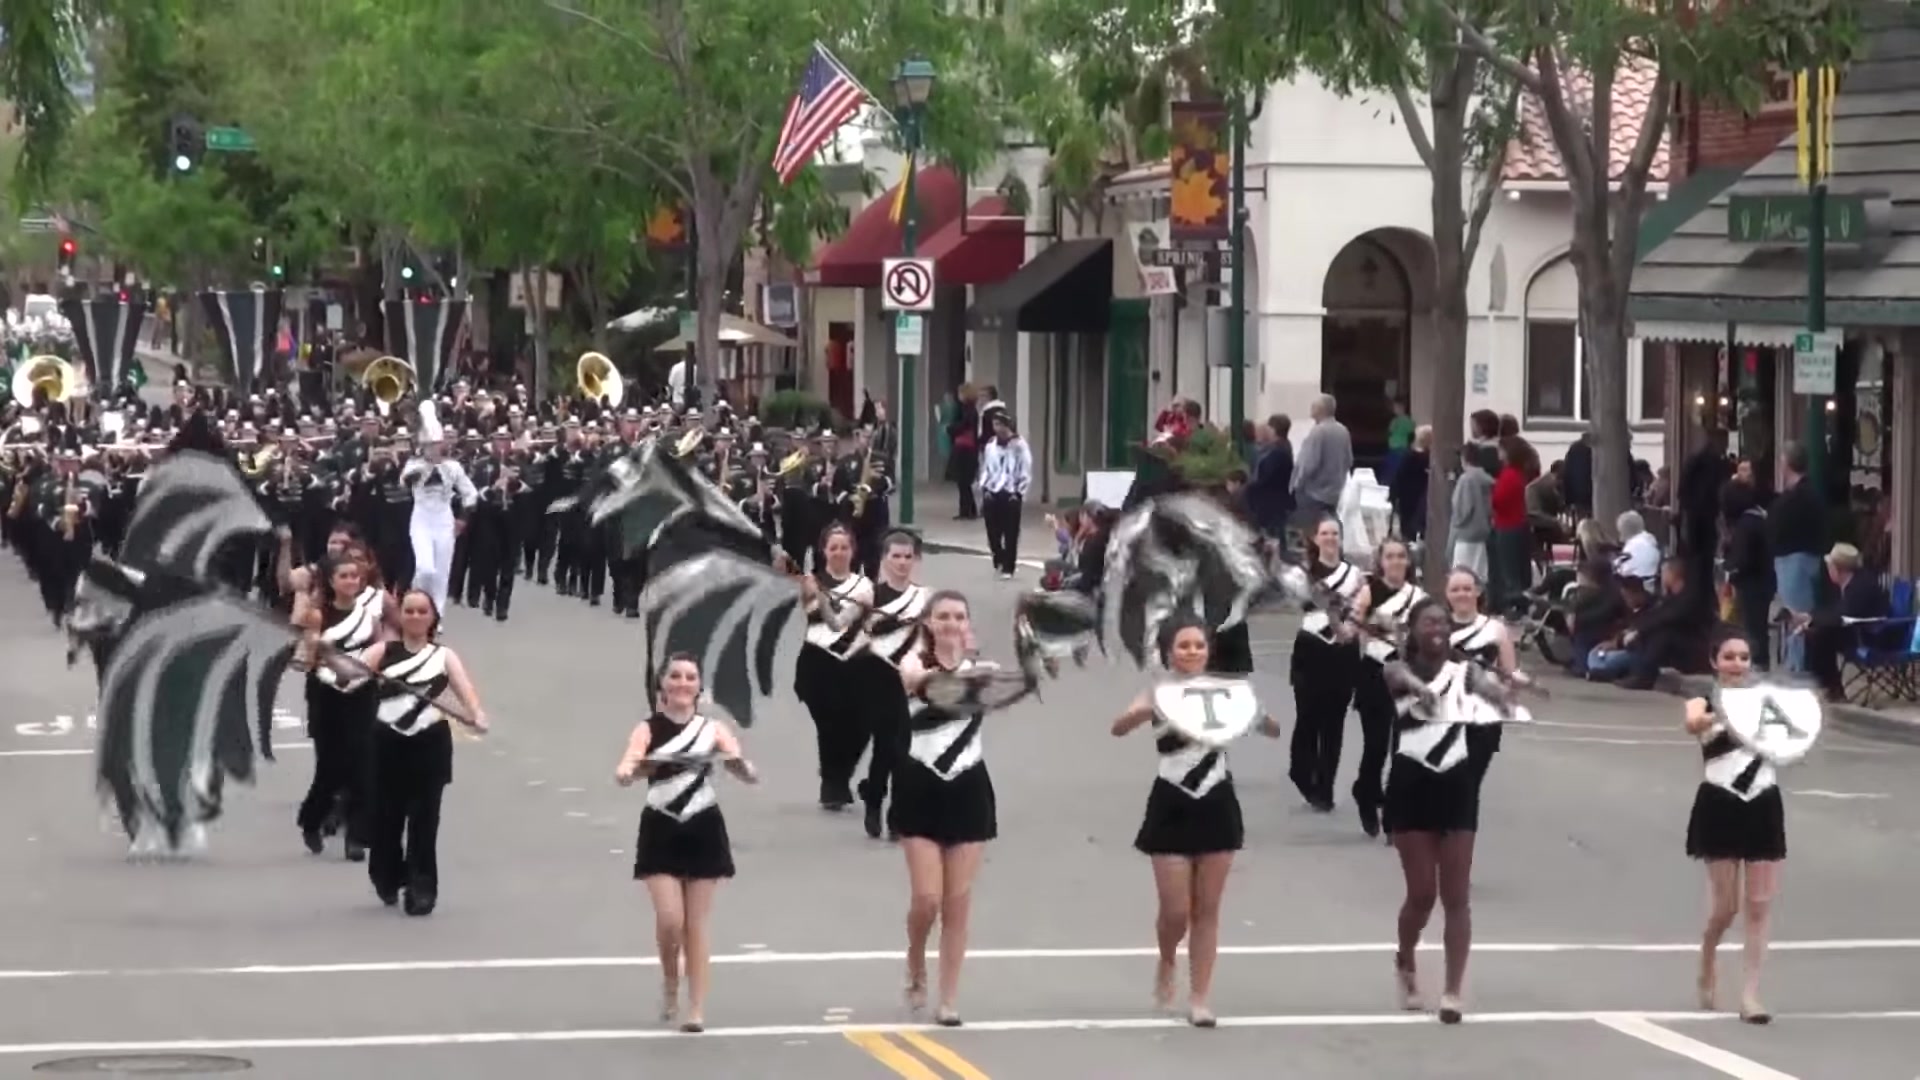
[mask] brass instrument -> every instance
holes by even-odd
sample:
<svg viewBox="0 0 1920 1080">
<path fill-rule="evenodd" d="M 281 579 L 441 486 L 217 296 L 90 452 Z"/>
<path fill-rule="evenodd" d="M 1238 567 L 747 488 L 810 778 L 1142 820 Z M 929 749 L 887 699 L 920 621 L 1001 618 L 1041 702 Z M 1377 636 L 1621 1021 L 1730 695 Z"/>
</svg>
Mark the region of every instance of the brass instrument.
<svg viewBox="0 0 1920 1080">
<path fill-rule="evenodd" d="M 617 409 L 623 401 L 625 390 L 624 380 L 612 360 L 600 352 L 588 351 L 580 357 L 576 365 L 576 383 L 582 393 L 589 399 L 597 402 L 605 399 L 608 408 Z"/>
<path fill-rule="evenodd" d="M 409 392 L 417 382 L 417 372 L 411 364 L 397 357 L 383 356 L 368 363 L 361 375 L 361 384 L 374 394 L 382 415 Z"/>
<path fill-rule="evenodd" d="M 67 361 L 55 355 L 40 355 L 28 358 L 14 374 L 11 386 L 13 396 L 21 405 L 32 407 L 36 390 L 44 390 L 49 401 L 64 403 L 76 396 L 79 391 L 79 372 Z"/>
<path fill-rule="evenodd" d="M 706 436 L 705 428 L 696 422 L 680 437 L 675 446 L 674 457 L 684 459 L 696 452 L 704 441 Z"/>
<path fill-rule="evenodd" d="M 716 486 L 723 495 L 728 491 L 729 474 L 731 467 L 731 442 L 720 445 L 719 452 L 719 464 L 716 474 Z"/>
<path fill-rule="evenodd" d="M 873 476 L 874 437 L 870 435 L 863 458 L 862 465 L 852 498 L 852 513 L 855 518 L 863 517 L 871 493 L 870 487 Z"/>
<path fill-rule="evenodd" d="M 777 478 L 783 481 L 793 480 L 803 474 L 811 459 L 809 451 L 803 446 L 782 457 L 775 471 Z"/>
</svg>

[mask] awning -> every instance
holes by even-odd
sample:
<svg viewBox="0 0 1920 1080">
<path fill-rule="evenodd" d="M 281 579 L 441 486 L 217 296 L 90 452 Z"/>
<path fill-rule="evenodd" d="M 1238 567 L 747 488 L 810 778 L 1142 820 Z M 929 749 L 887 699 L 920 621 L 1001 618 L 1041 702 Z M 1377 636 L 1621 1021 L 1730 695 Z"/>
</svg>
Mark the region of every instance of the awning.
<svg viewBox="0 0 1920 1080">
<path fill-rule="evenodd" d="M 917 255 L 935 260 L 935 280 L 942 285 L 985 285 L 1004 280 L 1017 272 L 1025 258 L 1025 218 L 1010 213 L 1005 199 L 996 195 L 979 199 L 963 214 L 947 224 L 918 246 Z"/>
<path fill-rule="evenodd" d="M 733 346 L 757 345 L 777 347 L 795 347 L 799 343 L 776 330 L 738 316 L 722 313 L 719 331 L 719 344 Z M 656 352 L 683 351 L 688 348 L 690 342 L 683 336 L 676 335 L 674 338 L 656 347 Z"/>
<path fill-rule="evenodd" d="M 867 288 L 880 286 L 882 260 L 902 255 L 903 241 L 901 226 L 890 219 L 898 184 L 855 214 L 847 231 L 820 251 L 806 280 L 814 286 Z M 964 198 L 962 181 L 945 166 L 934 166 L 918 171 L 914 187 L 918 235 L 929 238 L 958 217 Z"/>
<path fill-rule="evenodd" d="M 1113 291 L 1113 252 L 1111 240 L 1105 237 L 1063 241 L 1046 248 L 1005 281 L 978 289 L 967 320 L 970 330 L 1014 329 L 1025 333 L 1105 333 L 1108 329 Z"/>
<path fill-rule="evenodd" d="M 1792 348 L 1797 330 L 1796 326 L 1750 323 L 1725 323 L 1660 320 L 1636 320 L 1633 325 L 1633 335 L 1645 342 L 1694 343 L 1722 346 L 1727 345 L 1730 335 L 1735 346 L 1750 348 Z"/>
</svg>

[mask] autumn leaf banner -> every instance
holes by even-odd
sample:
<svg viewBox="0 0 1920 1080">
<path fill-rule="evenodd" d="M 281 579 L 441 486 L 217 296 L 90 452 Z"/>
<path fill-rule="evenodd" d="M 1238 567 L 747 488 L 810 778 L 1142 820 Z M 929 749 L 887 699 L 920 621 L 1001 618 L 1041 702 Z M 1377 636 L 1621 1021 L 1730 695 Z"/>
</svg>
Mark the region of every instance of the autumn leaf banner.
<svg viewBox="0 0 1920 1080">
<path fill-rule="evenodd" d="M 1171 104 L 1172 147 L 1170 157 L 1171 241 L 1215 241 L 1230 238 L 1229 191 L 1230 149 L 1226 139 L 1229 121 L 1226 107 L 1218 102 L 1175 102 Z"/>
<path fill-rule="evenodd" d="M 645 239 L 649 246 L 662 249 L 676 249 L 684 246 L 686 240 L 685 217 L 685 207 L 678 204 L 666 204 L 656 208 L 645 224 Z"/>
</svg>

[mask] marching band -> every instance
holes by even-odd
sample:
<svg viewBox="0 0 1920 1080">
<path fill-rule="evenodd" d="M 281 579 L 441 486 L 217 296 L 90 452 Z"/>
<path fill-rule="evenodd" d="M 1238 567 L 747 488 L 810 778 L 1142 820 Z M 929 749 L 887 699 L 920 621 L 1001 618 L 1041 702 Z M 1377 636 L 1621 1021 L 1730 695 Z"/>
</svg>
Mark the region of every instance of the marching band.
<svg viewBox="0 0 1920 1080">
<path fill-rule="evenodd" d="M 516 583 L 532 582 L 599 608 L 610 588 L 615 616 L 641 618 L 652 540 L 637 552 L 619 520 L 596 514 L 596 494 L 652 455 L 666 455 L 756 530 L 762 557 L 798 579 L 793 601 L 806 618 L 793 684 L 819 732 L 819 804 L 836 811 L 862 801 L 867 834 L 899 841 L 910 879 L 906 999 L 916 1011 L 928 1004 L 927 942 L 940 929 L 936 1022 L 954 1026 L 973 880 L 998 821 L 981 739 L 985 717 L 1027 692 L 1066 655 L 1081 660 L 1094 630 L 1064 605 L 1022 604 L 1016 628 L 1017 673 L 978 661 L 966 597 L 921 585 L 918 537 L 890 528 L 892 434 L 883 422 L 840 441 L 826 429 L 775 445 L 753 417 L 632 406 L 610 361 L 588 353 L 576 371 L 582 397 L 534 403 L 525 390 L 477 395 L 458 381 L 441 400 L 417 393 L 404 360 L 369 364 L 358 396 L 325 415 L 273 390 L 239 404 L 179 381 L 171 409 L 90 399 L 67 368 L 34 364 L 7 411 L 0 470 L 11 494 L 2 533 L 40 583 L 48 614 L 59 624 L 94 553 L 116 553 L 150 466 L 184 450 L 225 455 L 275 528 L 221 562 L 225 584 L 283 612 L 302 637 L 316 772 L 296 823 L 310 852 L 344 829 L 346 859 L 368 862 L 378 898 L 417 917 L 435 910 L 440 792 L 451 779 L 450 719 L 486 731 L 476 687 L 439 632 L 447 605 L 508 621 Z M 1444 912 L 1445 972 L 1438 1017 L 1459 1023 L 1470 932 L 1468 897 L 1480 791 L 1505 725 L 1529 719 L 1512 694 L 1528 686 L 1503 623 L 1480 612 L 1480 581 L 1459 569 L 1434 598 L 1409 581 L 1407 548 L 1390 540 L 1367 573 L 1345 561 L 1337 522 L 1319 525 L 1306 567 L 1264 565 L 1228 511 L 1178 496 L 1136 510 L 1203 540 L 1143 555 L 1164 531 L 1134 523 L 1117 528 L 1108 584 L 1128 650 L 1161 680 L 1111 724 L 1116 737 L 1151 724 L 1159 760 L 1135 846 L 1150 859 L 1158 893 L 1156 1003 L 1173 1006 L 1178 948 L 1189 949 L 1188 1022 L 1214 1027 L 1211 991 L 1224 886 L 1245 831 L 1226 752 L 1242 734 L 1281 735 L 1240 670 L 1215 656 L 1217 635 L 1240 628 L 1253 601 L 1277 588 L 1305 608 L 1292 673 L 1296 710 L 1290 775 L 1311 807 L 1329 811 L 1348 703 L 1358 701 L 1367 748 L 1354 793 L 1367 834 L 1388 833 L 1405 875 L 1394 974 L 1402 1008 L 1421 1007 L 1414 952 L 1436 901 Z M 633 873 L 652 898 L 663 976 L 662 1019 L 703 1030 L 713 890 L 736 870 L 714 783 L 721 769 L 747 782 L 757 777 L 709 684 L 742 677 L 675 651 L 650 664 L 650 714 L 636 726 L 614 776 L 646 787 Z M 1804 754 L 1818 731 L 1818 710 L 1778 724 L 1730 696 L 1744 682 L 1744 640 L 1728 637 L 1714 654 L 1725 692 L 1686 704 L 1686 729 L 1701 740 L 1707 768 L 1688 835 L 1688 853 L 1707 861 L 1715 899 L 1701 954 L 1700 1000 L 1714 1002 L 1714 952 L 1746 889 L 1749 957 L 1741 1017 L 1764 1024 L 1756 986 L 1785 829 L 1772 769 Z M 1003 676 L 1025 681 L 1018 693 L 990 702 L 984 690 Z M 321 655 L 349 658 L 360 676 L 344 675 Z M 854 770 L 870 751 L 869 773 L 855 788 Z"/>
</svg>

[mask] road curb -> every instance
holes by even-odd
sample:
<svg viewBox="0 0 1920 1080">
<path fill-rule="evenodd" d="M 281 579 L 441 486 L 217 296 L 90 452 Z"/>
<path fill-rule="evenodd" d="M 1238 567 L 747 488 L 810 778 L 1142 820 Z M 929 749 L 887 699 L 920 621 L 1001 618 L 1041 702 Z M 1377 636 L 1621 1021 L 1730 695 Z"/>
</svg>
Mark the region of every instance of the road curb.
<svg viewBox="0 0 1920 1080">
<path fill-rule="evenodd" d="M 1920 724 L 1858 705 L 1829 703 L 1825 708 L 1826 724 L 1852 735 L 1870 740 L 1920 746 Z M 1700 675 L 1686 675 L 1671 669 L 1663 669 L 1655 684 L 1656 688 L 1671 695 L 1683 697 L 1706 696 L 1712 689 L 1712 677 Z"/>
</svg>

